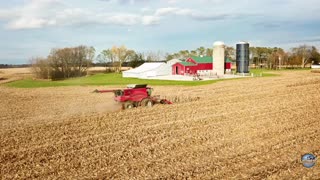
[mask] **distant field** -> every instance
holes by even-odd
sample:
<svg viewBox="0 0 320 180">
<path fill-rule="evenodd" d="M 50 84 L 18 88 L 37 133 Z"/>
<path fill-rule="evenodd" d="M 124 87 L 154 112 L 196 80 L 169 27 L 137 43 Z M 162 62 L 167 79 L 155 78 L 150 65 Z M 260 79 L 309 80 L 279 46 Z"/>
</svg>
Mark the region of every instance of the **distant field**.
<svg viewBox="0 0 320 180">
<path fill-rule="evenodd" d="M 227 79 L 204 81 L 180 81 L 158 80 L 146 80 L 134 78 L 123 78 L 121 74 L 117 73 L 113 73 L 103 74 L 99 73 L 101 74 L 97 74 L 85 77 L 68 79 L 59 81 L 41 80 L 34 80 L 30 78 L 12 82 L 5 85 L 11 87 L 26 88 L 49 87 L 68 86 L 72 86 L 105 85 L 116 85 L 137 84 L 161 85 L 177 85 L 192 86 L 210 84 L 220 81 L 223 81 Z M 265 77 L 272 76 L 276 76 L 276 73 L 268 70 L 260 69 L 250 71 L 256 76 L 260 76 L 261 75 Z M 97 68 L 94 70 L 102 70 Z"/>
<path fill-rule="evenodd" d="M 2 84 L 11 82 L 25 79 L 26 78 L 31 78 L 32 76 L 30 69 L 31 68 L 8 68 L 6 69 L 0 69 L 0 85 Z"/>
</svg>

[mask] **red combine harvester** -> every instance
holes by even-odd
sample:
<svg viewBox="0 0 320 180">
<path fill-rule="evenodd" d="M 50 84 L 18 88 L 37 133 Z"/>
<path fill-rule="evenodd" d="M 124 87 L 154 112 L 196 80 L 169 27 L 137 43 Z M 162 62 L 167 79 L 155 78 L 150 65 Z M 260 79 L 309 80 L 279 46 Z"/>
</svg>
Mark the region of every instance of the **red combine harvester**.
<svg viewBox="0 0 320 180">
<path fill-rule="evenodd" d="M 134 85 L 129 85 L 128 84 L 127 89 L 122 90 L 118 89 L 119 90 L 96 90 L 93 92 L 98 93 L 106 93 L 113 92 L 115 96 L 114 99 L 117 103 L 118 102 L 122 104 L 122 109 L 131 109 L 131 108 L 140 106 L 151 107 L 155 104 L 157 103 L 164 104 L 171 104 L 173 103 L 165 99 L 160 99 L 159 95 L 155 96 L 151 96 L 152 91 L 153 89 L 149 87 L 147 87 L 147 84 L 137 84 L 139 85 L 132 84 Z"/>
</svg>

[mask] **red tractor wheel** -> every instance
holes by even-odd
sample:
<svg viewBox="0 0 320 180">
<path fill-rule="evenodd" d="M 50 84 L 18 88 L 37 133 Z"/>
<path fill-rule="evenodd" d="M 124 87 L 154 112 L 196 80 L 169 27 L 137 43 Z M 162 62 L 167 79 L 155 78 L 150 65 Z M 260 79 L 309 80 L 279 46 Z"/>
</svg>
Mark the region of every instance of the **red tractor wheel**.
<svg viewBox="0 0 320 180">
<path fill-rule="evenodd" d="M 122 109 L 131 109 L 135 106 L 134 105 L 131 101 L 128 101 L 124 103 L 123 102 Z"/>
<path fill-rule="evenodd" d="M 147 107 L 152 107 L 154 103 L 153 102 L 151 99 L 143 99 L 140 104 L 142 105 L 140 106 Z"/>
</svg>

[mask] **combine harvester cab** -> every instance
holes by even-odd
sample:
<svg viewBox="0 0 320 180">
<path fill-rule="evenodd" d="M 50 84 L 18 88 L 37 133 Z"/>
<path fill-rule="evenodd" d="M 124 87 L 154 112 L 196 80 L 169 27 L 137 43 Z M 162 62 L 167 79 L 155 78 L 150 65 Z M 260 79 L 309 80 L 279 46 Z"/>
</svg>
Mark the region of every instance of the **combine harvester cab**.
<svg viewBox="0 0 320 180">
<path fill-rule="evenodd" d="M 151 87 L 147 87 L 147 84 L 130 84 L 132 85 L 127 85 L 127 88 L 123 90 L 96 90 L 93 92 L 100 93 L 114 92 L 115 97 L 114 98 L 115 101 L 121 103 L 122 105 L 122 109 L 130 109 L 134 107 L 142 106 L 147 107 L 151 107 L 155 104 L 171 104 L 173 103 L 165 99 L 161 99 L 159 95 L 155 96 L 151 96 L 153 90 Z"/>
</svg>

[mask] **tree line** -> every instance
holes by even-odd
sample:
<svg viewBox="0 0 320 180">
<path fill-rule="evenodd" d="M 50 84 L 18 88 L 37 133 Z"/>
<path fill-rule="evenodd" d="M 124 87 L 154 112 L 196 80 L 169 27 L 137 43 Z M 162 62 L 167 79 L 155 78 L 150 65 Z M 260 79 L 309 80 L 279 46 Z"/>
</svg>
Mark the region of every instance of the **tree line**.
<svg viewBox="0 0 320 180">
<path fill-rule="evenodd" d="M 275 47 L 276 48 L 256 47 L 250 48 L 250 50 L 252 58 L 252 63 L 261 67 L 272 69 L 275 69 L 283 67 L 287 68 L 290 67 L 300 67 L 305 68 L 307 64 L 319 64 L 320 62 L 320 56 L 319 52 L 315 46 L 312 46 L 302 45 L 297 47 L 291 48 L 291 50 L 290 51 L 286 51 L 281 48 Z"/>
<path fill-rule="evenodd" d="M 124 46 L 112 46 L 111 48 L 103 50 L 96 56 L 96 51 L 94 47 L 91 47 L 82 45 L 75 47 L 69 47 L 58 49 L 52 49 L 49 55 L 45 58 L 39 57 L 31 59 L 31 66 L 33 71 L 37 78 L 46 79 L 51 79 L 56 80 L 87 75 L 88 69 L 93 63 L 95 59 L 100 65 L 104 65 L 109 72 L 121 72 L 123 64 L 124 65 L 134 68 L 146 62 L 162 61 L 164 62 L 173 59 L 184 59 L 191 56 L 212 56 L 213 50 L 212 48 L 206 48 L 202 46 L 193 50 L 181 50 L 175 53 L 170 53 L 164 54 L 160 51 L 156 52 L 137 52 Z M 315 46 L 302 45 L 297 47 L 293 48 L 286 52 L 284 49 L 276 47 L 250 47 L 250 63 L 257 68 L 266 68 L 275 69 L 283 67 L 291 67 L 295 66 L 304 67 L 309 63 L 320 64 L 320 56 L 319 52 Z M 226 56 L 233 61 L 235 61 L 236 55 L 236 51 L 234 47 L 226 46 Z"/>
<path fill-rule="evenodd" d="M 134 68 L 146 62 L 150 62 L 161 61 L 163 60 L 163 53 L 160 51 L 155 52 L 151 51 L 147 52 L 137 52 L 131 49 L 129 49 L 125 46 L 123 45 L 118 47 L 116 46 L 111 47 L 113 48 L 103 50 L 96 58 L 99 63 L 99 64 L 104 65 L 107 69 L 108 70 L 114 72 L 120 72 L 123 64 L 125 64 L 129 66 Z"/>
<path fill-rule="evenodd" d="M 96 52 L 94 47 L 91 47 L 82 45 L 75 47 L 69 47 L 58 49 L 52 49 L 49 55 L 45 58 L 41 57 L 31 58 L 30 62 L 31 64 L 32 72 L 35 74 L 36 78 L 57 80 L 83 76 L 88 74 L 88 68 L 94 64 L 94 60 L 98 61 L 99 65 L 102 65 L 106 67 L 106 71 L 111 72 L 121 72 L 124 64 L 133 68 L 139 66 L 145 62 L 157 61 L 161 61 L 162 57 L 162 53 L 160 51 L 156 52 L 151 51 L 146 53 L 140 53 L 128 48 L 124 45 L 120 46 L 113 46 L 112 48 L 103 50 L 96 58 L 95 54 Z"/>
<path fill-rule="evenodd" d="M 275 69 L 283 67 L 296 67 L 298 66 L 304 68 L 308 64 L 320 64 L 320 54 L 318 50 L 315 46 L 301 45 L 300 46 L 292 48 L 288 51 L 278 47 L 250 47 L 250 64 L 257 68 L 264 68 Z M 199 55 L 208 56 L 212 56 L 212 48 L 200 47 L 194 50 L 181 50 L 175 53 L 167 54 L 166 60 L 174 59 L 175 58 L 180 59 L 184 59 L 191 56 L 201 56 Z M 236 60 L 236 52 L 235 48 L 230 46 L 226 46 L 225 51 L 226 57 L 234 61 Z"/>
<path fill-rule="evenodd" d="M 212 56 L 213 50 L 213 48 L 206 48 L 202 46 L 198 48 L 193 50 L 181 50 L 175 53 L 169 54 L 167 54 L 165 58 L 166 60 L 177 59 L 184 59 L 193 56 L 202 56 L 200 55 L 207 56 Z M 226 52 L 226 56 L 230 59 L 235 59 L 235 54 L 236 52 L 234 48 L 230 46 L 226 46 L 225 50 Z"/>
</svg>

